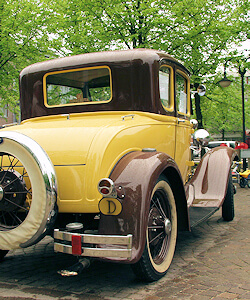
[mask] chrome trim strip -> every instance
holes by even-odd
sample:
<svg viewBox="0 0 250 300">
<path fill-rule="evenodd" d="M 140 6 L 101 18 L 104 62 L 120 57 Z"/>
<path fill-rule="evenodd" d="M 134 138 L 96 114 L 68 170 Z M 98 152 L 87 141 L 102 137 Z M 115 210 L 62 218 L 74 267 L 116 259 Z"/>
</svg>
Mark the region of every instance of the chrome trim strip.
<svg viewBox="0 0 250 300">
<path fill-rule="evenodd" d="M 38 143 L 29 137 L 23 134 L 17 132 L 7 131 L 1 131 L 0 137 L 4 139 L 8 139 L 14 141 L 18 143 L 28 151 L 32 156 L 36 162 L 42 174 L 46 191 L 46 205 L 44 217 L 39 229 L 33 237 L 24 243 L 20 244 L 20 247 L 24 248 L 32 245 L 36 243 L 45 235 L 46 229 L 50 224 L 50 223 L 54 221 L 53 217 L 56 212 L 53 210 L 56 210 L 57 190 L 57 184 L 56 173 L 53 165 L 48 155 Z"/>
<path fill-rule="evenodd" d="M 72 247 L 68 245 L 58 244 L 60 243 L 54 243 L 54 251 L 56 252 L 60 252 L 68 254 L 72 254 Z"/>
<path fill-rule="evenodd" d="M 62 167 L 75 166 L 86 166 L 86 164 L 65 164 L 63 165 L 54 165 L 54 167 Z"/>
<path fill-rule="evenodd" d="M 115 249 L 95 248 L 84 248 L 83 246 L 82 251 L 84 252 L 80 255 L 83 256 L 90 257 L 109 258 L 131 258 L 131 249 Z M 72 247 L 68 245 L 58 244 L 60 243 L 54 243 L 54 249 L 56 252 L 60 252 L 68 254 L 72 254 Z"/>
<path fill-rule="evenodd" d="M 94 248 L 86 247 L 82 246 L 82 255 L 80 256 L 98 257 L 102 258 L 106 257 L 110 257 L 110 258 L 114 257 L 127 258 L 127 259 L 131 258 L 132 250 L 132 235 L 130 234 L 126 236 L 110 235 L 105 235 L 81 234 L 69 232 L 59 231 L 59 229 L 54 229 L 54 238 L 56 241 L 54 244 L 54 251 L 59 252 L 70 254 L 72 254 L 72 246 L 64 243 L 64 241 L 68 243 L 72 241 L 72 236 L 80 236 L 82 244 L 92 244 Z M 128 248 L 117 248 L 118 244 L 120 246 L 125 246 Z M 96 248 L 96 246 L 101 244 L 103 248 Z"/>
<path fill-rule="evenodd" d="M 122 245 L 126 245 L 131 246 L 132 244 L 132 235 L 123 236 L 113 235 L 103 235 L 85 234 L 81 234 L 69 232 L 60 231 L 56 228 L 54 231 L 54 239 L 62 240 L 71 242 L 73 234 L 75 236 L 81 236 L 82 240 L 83 243 L 98 244 L 107 244 Z"/>
<path fill-rule="evenodd" d="M 18 125 L 19 123 L 18 122 L 14 122 L 14 123 L 5 124 L 1 125 L 1 128 L 5 128 Z"/>
<path fill-rule="evenodd" d="M 122 121 L 125 121 L 125 118 L 129 117 L 133 118 L 131 119 L 133 120 L 135 116 L 135 114 L 130 114 L 122 116 Z"/>
</svg>

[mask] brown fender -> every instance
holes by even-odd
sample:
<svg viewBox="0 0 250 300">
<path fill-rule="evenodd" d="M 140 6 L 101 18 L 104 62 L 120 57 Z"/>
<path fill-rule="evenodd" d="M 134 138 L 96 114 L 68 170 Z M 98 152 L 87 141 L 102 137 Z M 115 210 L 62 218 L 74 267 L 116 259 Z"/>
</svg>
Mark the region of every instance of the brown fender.
<svg viewBox="0 0 250 300">
<path fill-rule="evenodd" d="M 231 173 L 231 165 L 236 153 L 234 149 L 230 147 L 216 147 L 205 155 L 199 164 L 195 173 L 192 179 L 185 185 L 187 200 L 188 198 L 188 206 L 197 207 L 219 207 L 222 205 L 226 195 L 229 177 Z"/>
<path fill-rule="evenodd" d="M 115 167 L 110 176 L 118 190 L 119 186 L 122 194 L 126 196 L 121 200 L 123 208 L 121 213 L 117 216 L 113 216 L 101 215 L 99 233 L 104 234 L 108 234 L 123 235 L 132 234 L 133 238 L 132 251 L 132 257 L 128 262 L 125 258 L 124 262 L 135 263 L 141 256 L 145 246 L 149 209 L 152 191 L 160 175 L 164 174 L 168 179 L 174 194 L 176 203 L 178 222 L 179 229 L 188 229 L 188 220 L 187 205 L 183 183 L 177 166 L 173 159 L 164 153 L 156 152 L 131 152 L 122 158 Z"/>
</svg>

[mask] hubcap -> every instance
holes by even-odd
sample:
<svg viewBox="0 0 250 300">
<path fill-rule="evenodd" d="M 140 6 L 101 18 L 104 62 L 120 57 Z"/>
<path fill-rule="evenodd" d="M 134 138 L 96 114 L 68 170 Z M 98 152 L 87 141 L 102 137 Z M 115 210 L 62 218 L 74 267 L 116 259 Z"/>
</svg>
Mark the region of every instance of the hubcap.
<svg viewBox="0 0 250 300">
<path fill-rule="evenodd" d="M 0 188 L 0 201 L 2 201 L 4 193 L 4 191 L 1 185 Z"/>
<path fill-rule="evenodd" d="M 165 232 L 168 236 L 169 235 L 172 229 L 171 222 L 167 217 L 164 222 L 165 226 Z"/>
</svg>

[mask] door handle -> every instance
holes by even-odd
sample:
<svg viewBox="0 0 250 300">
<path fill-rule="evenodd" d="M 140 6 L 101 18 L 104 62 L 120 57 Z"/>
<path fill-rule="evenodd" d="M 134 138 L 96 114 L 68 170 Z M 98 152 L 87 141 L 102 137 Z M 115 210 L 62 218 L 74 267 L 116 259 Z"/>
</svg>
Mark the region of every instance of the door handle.
<svg viewBox="0 0 250 300">
<path fill-rule="evenodd" d="M 185 123 L 185 120 L 183 119 L 179 119 L 178 117 L 177 122 L 178 124 L 183 123 Z"/>
</svg>

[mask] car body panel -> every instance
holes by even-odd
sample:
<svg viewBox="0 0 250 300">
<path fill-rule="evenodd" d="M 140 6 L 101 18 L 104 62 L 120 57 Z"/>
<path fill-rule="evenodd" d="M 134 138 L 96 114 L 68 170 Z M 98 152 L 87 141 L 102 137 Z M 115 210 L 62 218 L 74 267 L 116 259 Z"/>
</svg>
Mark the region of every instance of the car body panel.
<svg viewBox="0 0 250 300">
<path fill-rule="evenodd" d="M 122 212 L 117 216 L 109 216 L 101 215 L 99 230 L 99 234 L 116 235 L 126 235 L 130 233 L 133 237 L 132 250 L 132 256 L 129 260 L 130 263 L 134 263 L 140 258 L 145 245 L 145 233 L 147 226 L 149 208 L 152 190 L 159 176 L 171 168 L 172 170 L 171 174 L 173 174 L 173 169 L 180 175 L 177 165 L 171 157 L 163 153 L 154 151 L 152 152 L 133 152 L 128 154 L 122 159 L 119 162 L 111 174 L 110 177 L 114 182 L 117 187 L 121 187 L 121 192 L 126 196 L 121 200 L 123 208 Z M 181 204 L 185 209 L 182 213 L 182 218 L 186 223 L 186 229 L 188 228 L 187 207 L 187 203 L 185 202 Z M 182 184 L 182 194 L 180 193 L 178 201 L 180 201 L 185 199 L 184 189 Z M 141 198 L 141 202 L 137 200 Z M 124 261 L 128 261 L 126 258 Z"/>
<path fill-rule="evenodd" d="M 127 112 L 101 112 L 95 113 L 76 114 L 35 118 L 22 122 L 21 125 L 13 127 L 13 131 L 17 131 L 30 137 L 43 147 L 48 154 L 54 165 L 57 173 L 59 190 L 58 193 L 58 202 L 59 212 L 82 213 L 86 212 L 99 213 L 98 204 L 101 198 L 96 188 L 98 181 L 103 177 L 108 177 L 115 164 L 126 154 L 132 151 L 140 151 L 144 148 L 156 148 L 159 152 L 167 153 L 176 160 L 177 164 L 184 165 L 182 172 L 184 178 L 186 169 L 185 161 L 190 159 L 189 146 L 189 140 L 184 139 L 181 146 L 183 155 L 175 158 L 175 144 L 176 118 L 171 116 L 161 116 L 154 114 L 139 112 L 133 112 L 132 116 L 128 115 Z M 186 120 L 185 130 L 191 131 L 191 124 Z"/>
</svg>

